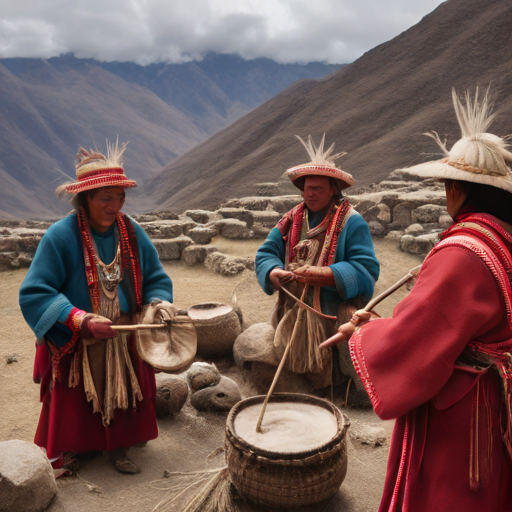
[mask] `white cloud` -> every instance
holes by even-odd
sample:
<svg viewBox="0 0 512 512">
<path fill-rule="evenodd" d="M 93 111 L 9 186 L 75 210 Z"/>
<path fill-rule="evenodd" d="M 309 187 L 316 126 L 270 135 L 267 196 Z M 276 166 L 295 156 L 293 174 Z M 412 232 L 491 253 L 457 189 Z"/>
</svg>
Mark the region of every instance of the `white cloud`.
<svg viewBox="0 0 512 512">
<path fill-rule="evenodd" d="M 407 29 L 440 4 L 442 0 L 313 0 L 0 0 L 0 57 L 39 57 L 46 58 L 71 51 L 78 57 L 88 57 L 103 60 L 135 61 L 144 64 L 157 61 L 178 62 L 198 57 L 208 52 L 236 53 L 245 58 L 267 57 L 282 62 L 324 61 L 334 63 L 350 62 L 366 51 Z"/>
</svg>

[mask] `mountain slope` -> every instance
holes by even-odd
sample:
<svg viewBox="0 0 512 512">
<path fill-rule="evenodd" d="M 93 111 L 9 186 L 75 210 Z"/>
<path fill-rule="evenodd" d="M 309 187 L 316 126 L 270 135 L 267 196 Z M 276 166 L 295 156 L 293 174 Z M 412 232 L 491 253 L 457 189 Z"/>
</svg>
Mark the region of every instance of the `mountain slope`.
<svg viewBox="0 0 512 512">
<path fill-rule="evenodd" d="M 332 75 L 318 81 L 306 80 L 298 82 L 228 127 L 173 161 L 162 173 L 147 184 L 146 194 L 158 207 L 179 209 L 215 205 L 225 199 L 254 193 L 257 182 L 276 181 L 285 169 L 307 161 L 306 153 L 293 135 L 312 135 L 318 140 L 325 131 L 329 142 L 336 142 L 336 150 L 349 152 L 339 162 L 340 167 L 354 175 L 358 186 L 382 180 L 393 169 L 437 157 L 423 152 L 439 153 L 434 143 L 420 134 L 432 128 L 447 136 L 450 147 L 460 136 L 451 104 L 452 85 L 460 92 L 479 84 L 485 88 L 490 83 L 503 113 L 491 128 L 500 134 L 512 133 L 512 65 L 510 20 L 512 16 L 512 3 L 508 0 L 448 0 L 406 32 L 366 53 L 361 58 Z"/>
<path fill-rule="evenodd" d="M 319 65 L 299 66 L 280 65 L 264 59 L 245 63 L 247 89 L 251 83 L 257 94 L 240 94 L 231 83 L 237 75 L 232 69 L 235 57 L 209 56 L 202 62 L 173 65 L 158 64 L 144 67 L 131 63 L 102 63 L 89 59 L 77 59 L 72 54 L 46 60 L 36 59 L 0 59 L 0 175 L 3 185 L 0 189 L 0 218 L 55 216 L 66 212 L 70 207 L 54 200 L 54 191 L 57 185 L 74 176 L 73 162 L 78 146 L 97 146 L 101 150 L 105 150 L 105 138 L 130 141 L 125 156 L 126 170 L 129 176 L 141 182 L 156 174 L 168 162 L 247 112 L 256 104 L 270 97 L 275 91 L 263 81 L 250 78 L 250 70 L 263 71 L 269 82 L 272 72 L 287 86 L 299 77 L 327 73 L 340 67 Z M 146 203 L 137 190 L 133 192 L 138 209 L 146 208 Z"/>
</svg>

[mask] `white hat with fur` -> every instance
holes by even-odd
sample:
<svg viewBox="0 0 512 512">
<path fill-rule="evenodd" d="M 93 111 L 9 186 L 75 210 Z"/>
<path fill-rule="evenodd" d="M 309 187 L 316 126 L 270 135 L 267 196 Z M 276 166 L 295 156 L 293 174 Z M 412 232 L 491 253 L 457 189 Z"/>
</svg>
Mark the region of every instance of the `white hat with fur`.
<svg viewBox="0 0 512 512">
<path fill-rule="evenodd" d="M 434 138 L 445 154 L 445 159 L 423 163 L 402 170 L 417 176 L 473 182 L 488 185 L 502 189 L 512 194 L 512 155 L 504 138 L 486 132 L 493 120 L 496 114 L 492 112 L 492 106 L 489 101 L 488 89 L 483 99 L 479 100 L 479 92 L 477 87 L 474 99 L 466 92 L 464 106 L 453 88 L 452 95 L 456 114 L 462 133 L 462 138 L 454 144 L 449 152 L 436 132 L 424 134 Z"/>
</svg>

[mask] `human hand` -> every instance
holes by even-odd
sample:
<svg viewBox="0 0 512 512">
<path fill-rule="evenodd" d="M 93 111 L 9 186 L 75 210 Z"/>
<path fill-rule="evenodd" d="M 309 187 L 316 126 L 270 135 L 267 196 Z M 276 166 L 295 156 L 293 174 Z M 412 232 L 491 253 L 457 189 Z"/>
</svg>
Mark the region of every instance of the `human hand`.
<svg viewBox="0 0 512 512">
<path fill-rule="evenodd" d="M 269 273 L 269 278 L 274 289 L 278 289 L 281 285 L 293 280 L 292 272 L 283 270 L 283 269 L 276 267 Z"/>
<path fill-rule="evenodd" d="M 373 313 L 363 309 L 355 312 L 350 321 L 340 326 L 337 333 L 320 345 L 320 348 L 328 348 L 346 341 L 348 341 L 356 329 L 367 323 L 374 316 L 378 316 Z"/>
<path fill-rule="evenodd" d="M 329 267 L 320 267 L 308 265 L 300 267 L 292 272 L 294 279 L 301 283 L 306 283 L 313 286 L 331 286 L 335 284 L 334 277 L 332 271 Z"/>
<path fill-rule="evenodd" d="M 80 333 L 83 339 L 105 339 L 112 338 L 117 336 L 117 332 L 111 328 L 112 321 L 100 315 L 88 314 L 83 318 L 80 330 Z"/>
</svg>

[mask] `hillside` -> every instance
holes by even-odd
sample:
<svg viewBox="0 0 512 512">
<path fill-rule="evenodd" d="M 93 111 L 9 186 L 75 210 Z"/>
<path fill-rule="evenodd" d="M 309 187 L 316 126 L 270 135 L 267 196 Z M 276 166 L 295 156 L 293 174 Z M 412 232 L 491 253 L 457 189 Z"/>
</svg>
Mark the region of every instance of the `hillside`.
<svg viewBox="0 0 512 512">
<path fill-rule="evenodd" d="M 354 175 L 358 186 L 380 181 L 394 169 L 434 158 L 439 151 L 433 141 L 421 135 L 424 131 L 434 129 L 447 136 L 449 148 L 460 136 L 451 102 L 451 87 L 461 92 L 478 84 L 485 88 L 490 83 L 501 111 L 492 128 L 498 134 L 512 133 L 512 56 L 510 52 L 512 8 L 511 0 L 448 0 L 414 26 L 394 39 L 375 48 L 334 74 L 320 80 L 301 80 L 234 123 L 170 163 L 160 175 L 148 183 L 145 191 L 157 207 L 178 209 L 214 206 L 226 199 L 256 193 L 256 183 L 277 180 L 284 170 L 306 160 L 306 153 L 293 135 L 312 135 L 318 140 L 325 131 L 329 142 L 336 142 L 336 150 L 349 152 L 339 161 L 340 167 Z"/>
<path fill-rule="evenodd" d="M 173 159 L 217 131 L 223 128 L 298 79 L 323 76 L 341 67 L 316 63 L 305 65 L 281 65 L 267 59 L 245 61 L 235 56 L 207 55 L 203 61 L 180 64 L 153 64 L 145 67 L 132 63 L 107 63 L 66 55 L 46 60 L 36 59 L 0 59 L 0 178 L 3 185 L 0 189 L 0 218 L 39 218 L 63 214 L 70 208 L 54 199 L 54 191 L 57 185 L 74 174 L 73 162 L 78 146 L 96 146 L 104 151 L 106 138 L 130 142 L 125 157 L 127 174 L 141 182 L 154 175 Z M 137 207 L 142 210 L 147 204 L 136 190 Z"/>
</svg>

